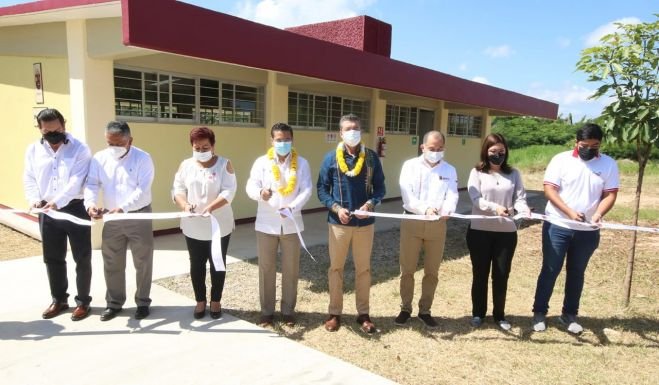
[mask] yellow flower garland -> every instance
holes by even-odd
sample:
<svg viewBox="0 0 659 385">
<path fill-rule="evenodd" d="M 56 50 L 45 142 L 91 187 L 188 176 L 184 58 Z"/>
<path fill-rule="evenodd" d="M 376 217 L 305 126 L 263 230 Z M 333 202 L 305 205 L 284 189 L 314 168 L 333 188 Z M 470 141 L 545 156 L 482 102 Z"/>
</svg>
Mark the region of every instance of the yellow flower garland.
<svg viewBox="0 0 659 385">
<path fill-rule="evenodd" d="M 363 144 L 361 144 L 359 156 L 358 160 L 353 170 L 349 170 L 344 158 L 344 143 L 340 142 L 336 149 L 336 155 L 337 161 L 340 171 L 350 177 L 354 177 L 360 174 L 365 160 L 366 154 L 365 149 Z"/>
<path fill-rule="evenodd" d="M 286 196 L 292 193 L 296 187 L 297 177 L 297 160 L 298 158 L 295 149 L 291 149 L 291 170 L 287 185 L 284 187 L 280 187 L 276 190 L 283 196 Z M 281 175 L 279 167 L 275 159 L 275 154 L 274 147 L 271 147 L 267 153 L 268 159 L 272 161 L 272 172 L 274 177 L 278 183 L 281 181 Z"/>
</svg>

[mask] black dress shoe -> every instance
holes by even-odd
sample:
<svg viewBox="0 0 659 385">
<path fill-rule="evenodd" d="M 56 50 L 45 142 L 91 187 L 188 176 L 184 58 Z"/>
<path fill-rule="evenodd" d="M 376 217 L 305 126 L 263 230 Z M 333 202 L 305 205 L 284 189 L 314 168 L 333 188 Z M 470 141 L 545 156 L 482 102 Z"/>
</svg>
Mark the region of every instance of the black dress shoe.
<svg viewBox="0 0 659 385">
<path fill-rule="evenodd" d="M 100 317 L 101 321 L 108 321 L 116 317 L 117 314 L 121 312 L 122 308 L 111 308 L 107 307 L 103 312 Z"/>
<path fill-rule="evenodd" d="M 140 320 L 145 318 L 150 314 L 149 307 L 147 306 L 138 306 L 134 316 L 136 318 L 134 319 Z"/>
</svg>

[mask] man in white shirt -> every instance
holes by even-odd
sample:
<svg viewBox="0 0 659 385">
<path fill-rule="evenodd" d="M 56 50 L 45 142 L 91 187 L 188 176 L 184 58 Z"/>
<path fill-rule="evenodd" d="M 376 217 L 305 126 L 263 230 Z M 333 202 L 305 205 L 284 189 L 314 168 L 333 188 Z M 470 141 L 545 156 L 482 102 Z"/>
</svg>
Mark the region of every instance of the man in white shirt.
<svg viewBox="0 0 659 385">
<path fill-rule="evenodd" d="M 400 281 L 401 311 L 394 321 L 398 325 L 404 325 L 411 318 L 414 289 L 414 278 L 421 248 L 424 247 L 424 276 L 422 282 L 422 292 L 419 301 L 418 317 L 429 328 L 435 328 L 439 325 L 431 315 L 431 309 L 438 280 L 438 270 L 443 257 L 446 231 L 446 217 L 434 221 L 402 220 L 400 230 L 400 266 L 401 274 Z M 404 163 L 399 180 L 405 213 L 412 214 L 445 216 L 455 211 L 458 202 L 457 175 L 455 168 L 443 160 L 445 141 L 444 135 L 438 131 L 430 131 L 424 135 L 422 147 L 423 154 Z"/>
<path fill-rule="evenodd" d="M 106 137 L 108 148 L 95 154 L 92 160 L 84 193 L 85 205 L 91 218 L 100 219 L 106 213 L 151 212 L 151 187 L 154 176 L 154 165 L 149 154 L 132 145 L 132 139 L 128 124 L 120 121 L 113 121 L 107 124 Z M 102 234 L 102 252 L 104 263 L 104 272 L 107 289 L 106 294 L 107 306 L 101 316 L 101 321 L 107 321 L 113 318 L 121 311 L 126 299 L 125 269 L 127 247 L 130 246 L 136 273 L 137 286 L 135 296 L 137 307 L 134 318 L 142 319 L 148 316 L 151 301 L 149 297 L 152 277 L 153 249 L 153 233 L 151 220 L 118 220 L 105 223 Z M 98 200 L 100 191 L 104 193 L 101 207 Z"/>
<path fill-rule="evenodd" d="M 560 153 L 553 157 L 546 169 L 544 179 L 544 192 L 548 201 L 545 211 L 546 215 L 556 218 L 598 224 L 615 203 L 619 186 L 619 172 L 615 160 L 599 152 L 603 132 L 597 124 L 587 123 L 577 131 L 575 150 Z M 558 221 L 552 223 L 546 220 L 543 224 L 542 239 L 543 262 L 537 283 L 533 308 L 533 330 L 540 332 L 546 330 L 546 316 L 556 280 L 565 262 L 566 266 L 565 288 L 562 313 L 558 320 L 566 327 L 568 332 L 579 335 L 584 329 L 577 321 L 577 316 L 584 283 L 584 275 L 590 258 L 599 245 L 600 236 L 599 228 L 585 230 L 573 224 Z"/>
<path fill-rule="evenodd" d="M 293 147 L 293 129 L 285 123 L 277 123 L 271 128 L 272 146 L 266 154 L 258 158 L 253 165 L 246 187 L 248 196 L 258 202 L 257 216 L 255 226 L 257 237 L 259 272 L 259 292 L 262 317 L 258 325 L 263 327 L 271 326 L 274 320 L 276 281 L 276 263 L 277 249 L 281 248 L 282 285 L 281 308 L 284 323 L 288 326 L 294 326 L 295 322 L 294 312 L 296 303 L 299 271 L 300 243 L 296 230 L 296 224 L 300 231 L 304 229 L 301 212 L 302 208 L 310 198 L 312 191 L 310 168 L 308 162 L 296 153 Z M 286 217 L 281 210 L 290 210 L 293 218 Z"/>
<path fill-rule="evenodd" d="M 54 109 L 44 109 L 36 116 L 42 138 L 29 146 L 26 152 L 23 178 L 25 194 L 31 208 L 47 210 L 57 210 L 83 219 L 90 220 L 83 204 L 83 184 L 88 172 L 91 155 L 88 146 L 74 138 L 65 131 L 65 121 L 60 112 Z M 66 259 L 67 247 L 67 238 L 71 245 L 71 250 L 76 266 L 76 277 L 77 295 L 75 299 L 77 305 L 72 314 L 72 320 L 77 321 L 87 317 L 90 311 L 91 257 L 91 230 L 89 226 L 78 225 L 69 221 L 54 219 L 40 212 L 39 218 L 44 260 L 46 265 L 52 299 L 52 304 L 41 314 L 45 320 L 56 316 L 68 308 L 68 285 Z"/>
</svg>

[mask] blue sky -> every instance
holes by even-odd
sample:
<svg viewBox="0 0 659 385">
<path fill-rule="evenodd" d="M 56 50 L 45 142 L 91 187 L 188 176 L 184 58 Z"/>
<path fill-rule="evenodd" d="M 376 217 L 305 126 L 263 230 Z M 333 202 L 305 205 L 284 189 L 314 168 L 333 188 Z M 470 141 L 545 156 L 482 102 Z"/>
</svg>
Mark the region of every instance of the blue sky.
<svg viewBox="0 0 659 385">
<path fill-rule="evenodd" d="M 450 1 L 446 0 L 324 0 L 320 1 L 300 0 L 184 0 L 196 5 L 278 27 L 292 26 L 365 14 L 393 25 L 392 58 L 558 103 L 560 114 L 572 113 L 576 120 L 583 116 L 594 117 L 599 115 L 604 102 L 588 101 L 587 97 L 597 88 L 596 84 L 586 82 L 584 74 L 575 71 L 575 65 L 582 49 L 596 41 L 605 31 L 612 32 L 612 22 L 621 20 L 631 22 L 651 21 L 659 10 L 656 0 L 505 0 L 501 1 L 481 0 Z M 0 0 L 0 6 L 21 3 L 16 0 Z"/>
</svg>

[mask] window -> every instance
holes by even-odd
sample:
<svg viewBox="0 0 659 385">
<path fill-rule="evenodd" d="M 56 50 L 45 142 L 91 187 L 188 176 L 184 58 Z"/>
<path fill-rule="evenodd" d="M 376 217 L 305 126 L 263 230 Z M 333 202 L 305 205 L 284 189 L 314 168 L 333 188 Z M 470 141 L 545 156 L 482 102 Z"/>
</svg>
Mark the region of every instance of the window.
<svg viewBox="0 0 659 385">
<path fill-rule="evenodd" d="M 338 130 L 338 122 L 342 116 L 351 113 L 357 115 L 361 120 L 361 126 L 362 130 L 368 132 L 369 128 L 370 106 L 368 101 L 363 101 L 344 98 L 336 96 L 331 96 L 311 94 L 291 91 L 288 95 L 288 123 L 298 128 L 303 128 L 315 130 Z"/>
<path fill-rule="evenodd" d="M 455 136 L 480 137 L 482 128 L 482 117 L 478 116 L 465 115 L 461 114 L 449 113 L 448 122 L 448 135 Z"/>
<path fill-rule="evenodd" d="M 417 134 L 418 118 L 418 107 L 410 107 L 387 104 L 386 109 L 385 130 L 389 133 L 397 133 L 415 135 Z"/>
<path fill-rule="evenodd" d="M 263 125 L 264 109 L 264 88 L 215 80 L 155 72 L 145 72 L 119 68 L 114 68 L 115 112 L 117 116 L 127 118 L 144 118 L 150 120 L 191 122 L 209 125 L 233 124 Z"/>
</svg>

